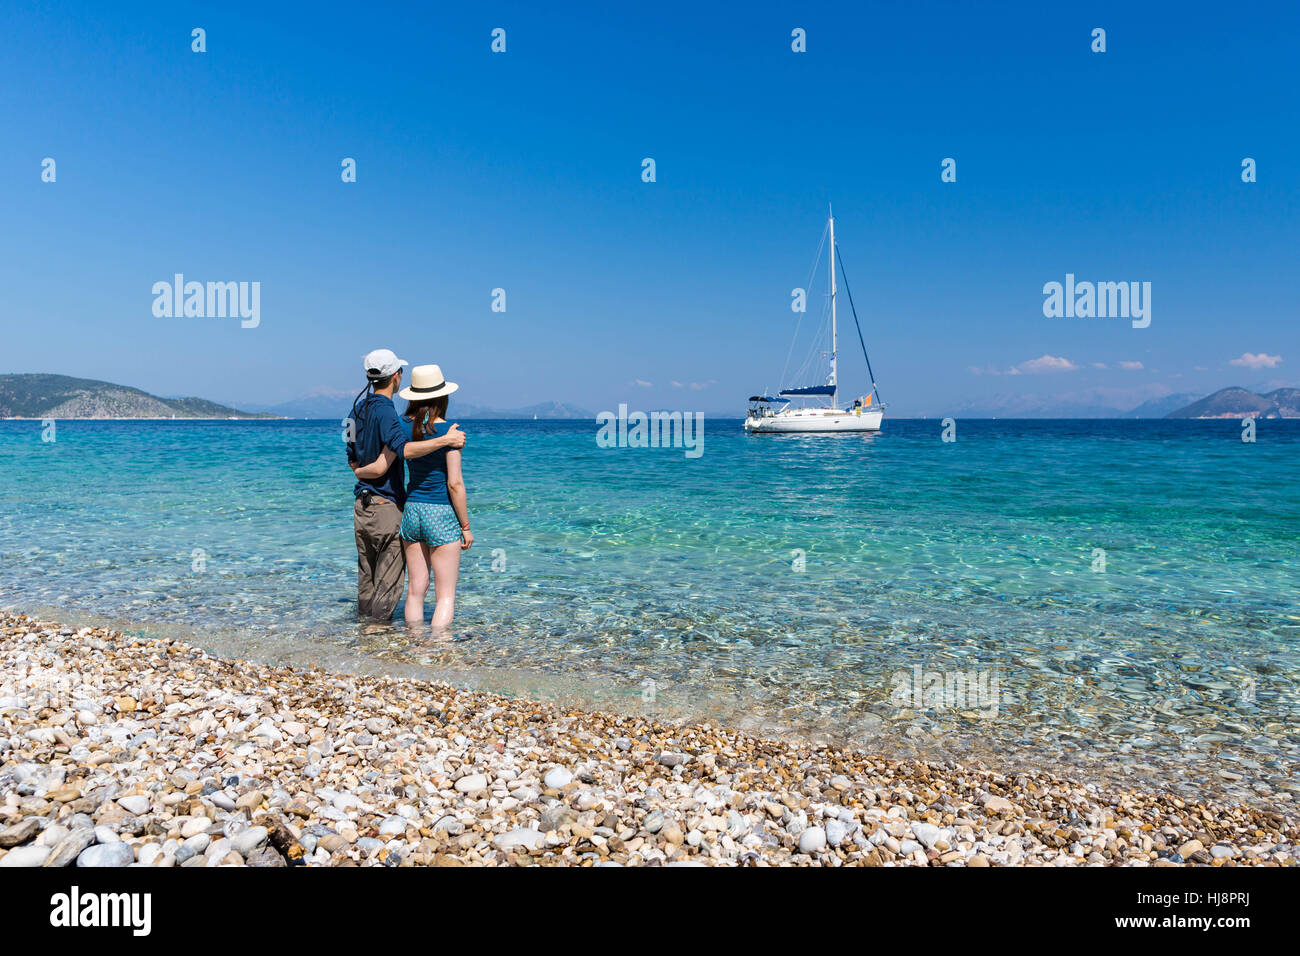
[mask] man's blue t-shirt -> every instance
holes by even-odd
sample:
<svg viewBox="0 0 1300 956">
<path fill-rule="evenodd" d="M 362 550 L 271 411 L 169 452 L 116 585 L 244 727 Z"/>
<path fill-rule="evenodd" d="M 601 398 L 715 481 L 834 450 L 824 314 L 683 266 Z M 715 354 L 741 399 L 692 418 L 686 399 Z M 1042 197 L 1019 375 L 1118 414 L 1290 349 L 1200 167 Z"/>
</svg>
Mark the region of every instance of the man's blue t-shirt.
<svg viewBox="0 0 1300 956">
<path fill-rule="evenodd" d="M 409 480 L 407 488 L 407 500 L 411 501 L 449 504 L 447 485 L 447 448 L 440 448 L 430 454 L 411 460 L 408 464 Z M 424 440 L 443 436 L 448 432 L 449 426 L 446 422 L 432 423 L 428 425 L 429 431 L 424 435 Z"/>
<path fill-rule="evenodd" d="M 370 393 L 352 409 L 355 426 L 355 441 L 348 444 L 348 458 L 364 466 L 378 458 L 386 445 L 396 453 L 396 459 L 385 475 L 377 479 L 357 481 L 353 493 L 357 498 L 367 491 L 394 502 L 401 508 L 405 501 L 403 449 L 408 440 L 407 429 L 400 420 L 392 399 L 386 396 Z"/>
</svg>

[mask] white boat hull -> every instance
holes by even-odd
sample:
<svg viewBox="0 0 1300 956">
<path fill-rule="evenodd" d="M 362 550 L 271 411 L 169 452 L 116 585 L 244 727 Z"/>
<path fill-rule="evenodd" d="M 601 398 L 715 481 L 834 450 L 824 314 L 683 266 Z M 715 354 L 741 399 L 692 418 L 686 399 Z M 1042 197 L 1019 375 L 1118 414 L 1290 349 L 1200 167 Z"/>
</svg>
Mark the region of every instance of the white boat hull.
<svg viewBox="0 0 1300 956">
<path fill-rule="evenodd" d="M 774 398 L 764 392 L 749 398 L 751 404 L 744 423 L 744 431 L 752 433 L 864 433 L 880 431 L 883 417 L 883 409 L 863 340 L 863 355 L 871 381 L 871 389 L 847 409 L 839 408 L 838 348 L 837 313 L 836 309 L 838 257 L 833 213 L 828 205 L 827 248 L 829 286 L 830 352 L 825 383 L 816 385 L 799 384 L 791 388 L 784 382 Z M 792 404 L 818 398 L 824 403 L 818 407 Z"/>
<path fill-rule="evenodd" d="M 745 431 L 757 433 L 817 433 L 840 432 L 871 432 L 880 430 L 884 413 L 878 409 L 864 409 L 859 412 L 824 409 L 788 410 L 769 415 L 747 417 L 744 424 Z"/>
</svg>

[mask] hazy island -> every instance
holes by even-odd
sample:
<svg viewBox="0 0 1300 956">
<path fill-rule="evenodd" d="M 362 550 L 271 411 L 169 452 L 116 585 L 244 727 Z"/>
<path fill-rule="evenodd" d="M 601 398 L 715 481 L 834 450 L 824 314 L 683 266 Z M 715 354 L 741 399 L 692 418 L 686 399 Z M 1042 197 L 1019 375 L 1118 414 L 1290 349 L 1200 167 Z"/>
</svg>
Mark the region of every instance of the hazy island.
<svg viewBox="0 0 1300 956">
<path fill-rule="evenodd" d="M 273 414 L 246 412 L 196 397 L 162 398 L 133 387 L 54 374 L 0 374 L 0 418 L 29 419 L 270 419 L 282 417 Z"/>
</svg>

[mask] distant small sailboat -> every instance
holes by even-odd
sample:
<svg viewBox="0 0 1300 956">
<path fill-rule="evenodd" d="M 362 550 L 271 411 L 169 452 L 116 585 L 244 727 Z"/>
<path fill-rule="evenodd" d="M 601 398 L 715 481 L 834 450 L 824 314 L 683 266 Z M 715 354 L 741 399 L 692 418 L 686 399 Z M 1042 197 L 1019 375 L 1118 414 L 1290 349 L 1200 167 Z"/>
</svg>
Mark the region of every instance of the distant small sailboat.
<svg viewBox="0 0 1300 956">
<path fill-rule="evenodd" d="M 851 408 L 840 408 L 838 402 L 837 358 L 836 265 L 839 258 L 835 239 L 833 209 L 828 213 L 830 297 L 830 331 L 831 345 L 827 382 L 822 385 L 782 388 L 776 396 L 756 395 L 749 398 L 750 405 L 743 428 L 750 433 L 791 433 L 870 432 L 880 430 L 884 405 L 880 401 L 855 309 L 853 313 L 871 382 L 871 391 L 856 400 Z M 828 403 L 821 406 L 791 406 L 793 401 L 825 397 Z M 851 291 L 848 298 L 853 309 Z"/>
</svg>

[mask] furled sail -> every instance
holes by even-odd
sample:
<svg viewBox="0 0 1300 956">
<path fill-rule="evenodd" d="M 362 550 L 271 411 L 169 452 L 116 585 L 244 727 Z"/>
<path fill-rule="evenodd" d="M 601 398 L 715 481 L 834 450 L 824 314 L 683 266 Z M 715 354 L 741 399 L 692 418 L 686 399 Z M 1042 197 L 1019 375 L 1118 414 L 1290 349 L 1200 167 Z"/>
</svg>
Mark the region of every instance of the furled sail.
<svg viewBox="0 0 1300 956">
<path fill-rule="evenodd" d="M 799 388 L 783 389 L 779 392 L 779 396 L 831 396 L 835 394 L 836 390 L 836 385 L 829 385 L 804 387 Z"/>
</svg>

